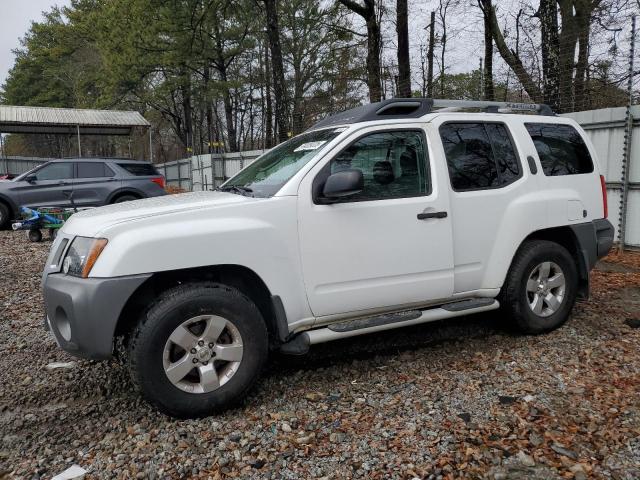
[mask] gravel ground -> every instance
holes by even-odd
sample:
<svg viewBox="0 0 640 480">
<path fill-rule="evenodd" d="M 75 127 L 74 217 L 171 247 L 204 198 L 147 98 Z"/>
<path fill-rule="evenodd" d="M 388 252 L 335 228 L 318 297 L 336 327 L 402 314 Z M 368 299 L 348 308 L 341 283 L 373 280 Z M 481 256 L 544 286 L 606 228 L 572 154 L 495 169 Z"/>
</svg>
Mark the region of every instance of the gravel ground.
<svg viewBox="0 0 640 480">
<path fill-rule="evenodd" d="M 87 478 L 222 478 L 229 477 L 289 479 L 326 478 L 597 478 L 640 479 L 640 328 L 631 327 L 640 316 L 640 253 L 609 257 L 593 275 L 593 298 L 576 306 L 574 316 L 564 327 L 546 336 L 513 336 L 500 329 L 492 315 L 475 316 L 452 322 L 426 325 L 319 346 L 306 357 L 273 357 L 262 380 L 243 406 L 219 416 L 194 421 L 176 421 L 155 412 L 133 393 L 126 369 L 115 361 L 98 363 L 76 360 L 59 349 L 42 328 L 42 303 L 38 279 L 50 243 L 29 244 L 22 234 L 0 231 L 0 478 L 49 478 L 76 463 L 88 471 Z M 46 369 L 51 362 L 74 362 L 66 368 Z"/>
</svg>

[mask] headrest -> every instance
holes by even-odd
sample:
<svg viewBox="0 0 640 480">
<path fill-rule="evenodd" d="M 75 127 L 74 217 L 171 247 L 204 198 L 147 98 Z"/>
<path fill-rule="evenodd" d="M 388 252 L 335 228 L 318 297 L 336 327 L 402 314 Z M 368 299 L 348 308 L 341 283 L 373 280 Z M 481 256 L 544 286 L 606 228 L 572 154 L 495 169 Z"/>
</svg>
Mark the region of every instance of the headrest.
<svg viewBox="0 0 640 480">
<path fill-rule="evenodd" d="M 373 171 L 373 176 L 375 181 L 381 185 L 385 185 L 389 184 L 395 180 L 395 175 L 391 163 L 387 161 L 379 161 L 374 164 Z"/>
</svg>

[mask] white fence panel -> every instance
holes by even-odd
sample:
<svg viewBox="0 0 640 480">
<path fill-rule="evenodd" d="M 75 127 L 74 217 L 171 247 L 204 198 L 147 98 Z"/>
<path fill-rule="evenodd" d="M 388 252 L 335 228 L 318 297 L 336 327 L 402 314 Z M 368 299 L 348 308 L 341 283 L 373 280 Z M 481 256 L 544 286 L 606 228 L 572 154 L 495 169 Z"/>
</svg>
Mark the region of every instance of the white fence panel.
<svg viewBox="0 0 640 480">
<path fill-rule="evenodd" d="M 564 114 L 563 116 L 573 118 L 584 128 L 591 140 L 597 153 L 601 168 L 607 182 L 609 213 L 609 218 L 616 230 L 616 239 L 619 238 L 619 217 L 622 188 L 622 163 L 624 151 L 624 140 L 626 121 L 626 109 L 622 107 Z M 632 246 L 640 247 L 640 106 L 633 106 L 631 111 L 634 119 L 633 125 L 631 154 L 627 164 L 629 171 L 629 189 L 626 212 L 626 223 L 625 244 Z"/>
</svg>

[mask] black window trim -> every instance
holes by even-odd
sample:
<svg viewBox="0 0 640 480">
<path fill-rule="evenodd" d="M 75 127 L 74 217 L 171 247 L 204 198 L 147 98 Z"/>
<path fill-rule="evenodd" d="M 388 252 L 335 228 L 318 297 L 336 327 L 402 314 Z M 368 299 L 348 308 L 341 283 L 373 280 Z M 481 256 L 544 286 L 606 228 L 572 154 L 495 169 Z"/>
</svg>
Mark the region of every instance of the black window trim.
<svg viewBox="0 0 640 480">
<path fill-rule="evenodd" d="M 586 138 L 582 134 L 580 130 L 570 123 L 548 122 L 539 122 L 527 121 L 523 123 L 528 136 L 534 146 L 534 149 L 544 177 L 552 178 L 557 177 L 580 175 L 589 175 L 593 174 L 596 168 L 595 165 L 593 153 L 590 149 Z M 567 174 L 565 175 L 547 175 L 543 166 L 542 161 L 534 140 L 531 134 L 527 129 L 527 125 L 539 125 L 562 126 L 566 126 L 572 128 L 577 133 L 584 143 L 585 148 L 589 155 L 591 163 L 591 170 L 588 172 Z"/>
<path fill-rule="evenodd" d="M 445 162 L 447 165 L 447 173 L 449 178 L 449 182 L 452 190 L 457 193 L 462 193 L 489 190 L 495 190 L 507 187 L 514 184 L 523 178 L 523 166 L 518 148 L 508 124 L 504 121 L 492 120 L 470 120 L 448 120 L 441 123 L 438 127 L 438 135 L 444 151 L 444 146 L 440 132 L 441 127 L 448 124 L 458 124 L 462 123 L 475 124 L 482 124 L 488 138 L 491 139 L 488 133 L 484 127 L 485 124 L 496 124 L 503 125 L 507 132 L 510 141 L 516 155 L 516 159 L 519 170 L 519 174 L 508 183 L 500 185 L 487 187 L 474 188 L 459 190 L 454 187 L 451 178 L 445 151 Z M 497 163 L 496 164 L 496 168 L 499 176 L 500 174 Z M 491 143 L 492 152 L 493 154 L 493 146 Z M 496 162 L 495 155 L 494 156 L 494 162 Z"/>
<path fill-rule="evenodd" d="M 312 188 L 311 190 L 312 200 L 315 205 L 327 205 L 314 195 L 314 191 L 317 186 L 316 182 L 323 181 L 319 178 L 326 174 L 325 170 L 337 156 L 357 142 L 366 137 L 373 134 L 401 132 L 415 132 L 420 133 L 425 147 L 426 159 L 426 174 L 427 187 L 426 192 L 421 195 L 414 195 L 398 196 L 376 199 L 353 199 L 347 198 L 336 202 L 332 202 L 331 205 L 347 203 L 375 202 L 410 198 L 421 198 L 430 196 L 433 192 L 431 169 L 431 159 L 428 139 L 425 130 L 420 127 L 400 128 L 388 128 L 380 130 L 375 130 L 362 133 L 332 155 L 315 176 L 312 182 Z"/>
</svg>

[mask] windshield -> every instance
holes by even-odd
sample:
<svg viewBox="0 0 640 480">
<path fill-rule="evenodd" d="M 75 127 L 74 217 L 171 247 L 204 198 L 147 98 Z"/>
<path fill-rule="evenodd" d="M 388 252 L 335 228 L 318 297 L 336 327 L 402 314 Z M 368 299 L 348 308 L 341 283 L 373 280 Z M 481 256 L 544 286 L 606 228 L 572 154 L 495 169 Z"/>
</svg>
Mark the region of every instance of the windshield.
<svg viewBox="0 0 640 480">
<path fill-rule="evenodd" d="M 311 160 L 322 147 L 342 132 L 344 128 L 334 128 L 310 132 L 295 137 L 281 144 L 263 155 L 253 163 L 248 166 L 222 186 L 220 190 L 258 197 L 268 197 L 272 196 L 305 165 Z"/>
</svg>

